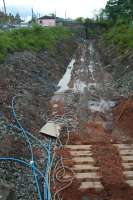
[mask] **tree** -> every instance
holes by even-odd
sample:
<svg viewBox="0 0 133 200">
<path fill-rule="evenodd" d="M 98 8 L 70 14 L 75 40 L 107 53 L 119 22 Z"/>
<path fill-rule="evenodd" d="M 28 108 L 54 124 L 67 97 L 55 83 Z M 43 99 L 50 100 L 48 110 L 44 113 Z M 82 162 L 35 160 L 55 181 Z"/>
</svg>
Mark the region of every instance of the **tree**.
<svg viewBox="0 0 133 200">
<path fill-rule="evenodd" d="M 83 17 L 79 17 L 75 19 L 77 20 L 76 21 L 79 23 L 84 23 L 85 19 Z"/>
<path fill-rule="evenodd" d="M 99 12 L 99 21 L 102 22 L 107 19 L 107 15 L 105 9 L 101 9 Z"/>
<path fill-rule="evenodd" d="M 18 12 L 15 17 L 15 20 L 16 24 L 20 24 L 21 22 L 22 21 L 20 16 Z"/>
<path fill-rule="evenodd" d="M 119 0 L 118 3 L 122 5 L 123 5 L 124 15 L 126 17 L 130 20 L 128 21 L 133 21 L 133 0 L 125 0 L 127 1 L 123 0 Z"/>
<path fill-rule="evenodd" d="M 0 11 L 0 23 L 3 24 L 1 23 L 5 22 L 5 16 L 4 12 Z"/>
<path fill-rule="evenodd" d="M 110 19 L 113 21 L 116 21 L 119 11 L 118 2 L 118 0 L 109 0 L 106 5 L 105 10 L 108 17 Z"/>
<path fill-rule="evenodd" d="M 111 21 L 115 22 L 120 19 L 121 20 L 129 22 L 133 21 L 133 0 L 108 0 L 107 5 L 106 3 L 105 11 L 108 17 L 108 19 L 113 20 Z"/>
<path fill-rule="evenodd" d="M 10 13 L 9 12 L 8 21 L 10 24 L 14 24 L 15 22 L 15 17 Z"/>
</svg>

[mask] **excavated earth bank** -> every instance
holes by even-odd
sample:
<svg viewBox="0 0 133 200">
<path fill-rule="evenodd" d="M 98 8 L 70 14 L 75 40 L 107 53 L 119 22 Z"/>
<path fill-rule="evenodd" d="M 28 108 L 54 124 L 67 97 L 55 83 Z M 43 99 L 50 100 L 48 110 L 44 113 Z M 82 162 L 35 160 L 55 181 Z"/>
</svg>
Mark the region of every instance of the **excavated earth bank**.
<svg viewBox="0 0 133 200">
<path fill-rule="evenodd" d="M 43 135 L 39 135 L 38 131 L 47 119 L 47 114 L 50 119 L 65 123 L 61 131 L 60 142 L 68 144 L 57 151 L 57 158 L 61 156 L 66 158 L 63 165 L 70 169 L 54 175 L 67 175 L 72 176 L 72 169 L 78 166 L 74 172 L 75 175 L 72 183 L 58 194 L 58 196 L 54 194 L 65 184 L 55 179 L 58 184 L 51 183 L 53 194 L 57 199 L 62 198 L 66 200 L 72 199 L 77 200 L 132 200 L 133 191 L 132 182 L 133 176 L 132 172 L 133 166 L 133 142 L 132 135 L 133 105 L 132 94 L 128 100 L 127 98 L 132 89 L 132 84 L 127 84 L 132 67 L 130 63 L 132 56 L 126 56 L 125 63 L 118 62 L 120 58 L 113 54 L 114 50 L 102 47 L 102 44 L 98 43 L 94 40 L 83 42 L 76 51 L 73 57 L 72 56 L 77 45 L 71 41 L 64 43 L 58 44 L 56 53 L 50 55 L 47 51 L 41 52 L 37 54 L 29 52 L 19 53 L 15 53 L 13 56 L 9 55 L 4 64 L 0 65 L 1 72 L 0 77 L 1 96 L 0 97 L 1 108 L 0 133 L 0 150 L 1 156 L 10 156 L 27 160 L 30 160 L 29 152 L 26 144 L 20 135 L 18 130 L 11 126 L 10 122 L 15 123 L 11 114 L 11 100 L 13 96 L 17 96 L 16 108 L 18 116 L 21 120 L 23 125 L 35 135 L 41 138 L 43 143 L 47 138 Z M 17 199 L 32 200 L 37 199 L 37 195 L 31 171 L 13 162 L 0 162 L 0 177 L 2 182 L 10 183 L 10 191 L 16 190 Z M 38 164 L 39 170 L 45 170 L 42 168 L 45 161 L 45 152 L 40 147 L 37 141 L 32 140 L 34 156 Z M 57 86 L 58 82 L 65 71 L 67 65 L 71 59 L 70 63 L 65 74 Z M 76 145 L 77 151 L 72 150 Z M 84 148 L 88 148 L 86 153 Z M 65 182 L 67 177 L 64 177 Z"/>
<path fill-rule="evenodd" d="M 16 95 L 16 106 L 17 116 L 21 122 L 24 128 L 28 130 L 34 135 L 41 138 L 39 135 L 39 130 L 44 124 L 47 119 L 49 113 L 48 106 L 49 101 L 57 87 L 57 84 L 60 79 L 65 71 L 67 66 L 70 61 L 77 46 L 77 42 L 71 39 L 67 40 L 61 41 L 57 44 L 56 49 L 53 53 L 49 53 L 47 50 L 43 50 L 37 53 L 28 51 L 22 52 L 17 52 L 13 54 L 8 55 L 3 64 L 0 64 L 0 157 L 13 157 L 30 161 L 30 156 L 28 146 L 24 139 L 22 137 L 19 130 L 12 126 L 15 122 L 12 111 L 12 98 Z M 36 190 L 33 177 L 30 169 L 26 169 L 26 168 L 14 162 L 8 161 L 4 162 L 0 161 L 0 181 L 2 185 L 0 185 L 0 194 L 4 194 L 6 200 L 6 196 L 11 200 L 15 199 L 14 195 L 14 191 L 16 191 L 16 200 L 32 200 L 37 199 Z M 32 139 L 33 149 L 35 159 L 38 160 L 42 159 L 45 163 L 45 151 L 38 145 L 40 145 L 36 140 Z M 40 169 L 42 166 L 42 161 L 39 162 Z M 43 136 L 42 143 L 45 139 Z M 5 183 L 6 187 L 2 183 Z"/>
</svg>

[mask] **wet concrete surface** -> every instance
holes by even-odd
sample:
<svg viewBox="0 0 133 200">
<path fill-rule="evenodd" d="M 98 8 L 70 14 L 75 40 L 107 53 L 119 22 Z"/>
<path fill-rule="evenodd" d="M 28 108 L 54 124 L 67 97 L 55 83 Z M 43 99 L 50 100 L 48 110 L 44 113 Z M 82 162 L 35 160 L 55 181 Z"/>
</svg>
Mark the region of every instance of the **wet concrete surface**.
<svg viewBox="0 0 133 200">
<path fill-rule="evenodd" d="M 101 65 L 99 55 L 94 49 L 94 42 L 92 41 L 90 42 L 86 42 L 81 45 L 78 50 L 79 51 L 75 56 L 75 62 L 72 70 L 71 71 L 71 78 L 70 75 L 67 71 L 71 70 L 70 69 L 69 65 L 66 73 L 63 78 L 65 77 L 65 81 L 69 82 L 67 88 L 68 89 L 62 87 L 64 87 L 63 79 L 61 80 L 59 84 L 60 88 L 52 99 L 52 103 L 54 108 L 54 104 L 58 104 L 59 103 L 60 105 L 58 109 L 62 108 L 64 101 L 64 107 L 66 102 L 65 101 L 66 97 L 70 94 L 72 96 L 78 96 L 77 101 L 78 102 L 74 102 L 76 109 L 77 114 L 80 122 L 85 122 L 89 119 L 91 121 L 93 113 L 97 112 L 102 113 L 103 113 L 105 118 L 106 118 L 105 122 L 109 129 L 109 125 L 111 127 L 112 120 L 111 108 L 115 106 L 115 101 L 112 100 L 118 95 L 114 87 L 112 78 L 110 74 L 104 71 Z M 71 87 L 68 87 L 70 83 Z M 69 98 L 69 101 L 71 101 L 71 98 Z M 68 75 L 68 81 L 67 78 L 67 73 Z M 61 82 L 63 83 L 61 86 Z"/>
</svg>

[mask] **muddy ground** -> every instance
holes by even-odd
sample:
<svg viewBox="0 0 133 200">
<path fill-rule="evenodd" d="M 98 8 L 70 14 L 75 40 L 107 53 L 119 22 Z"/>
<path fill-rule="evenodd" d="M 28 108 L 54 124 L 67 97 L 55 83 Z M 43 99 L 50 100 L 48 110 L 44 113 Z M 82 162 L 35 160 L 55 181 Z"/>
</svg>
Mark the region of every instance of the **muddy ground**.
<svg viewBox="0 0 133 200">
<path fill-rule="evenodd" d="M 65 173 L 60 184 L 57 178 L 54 188 L 55 199 L 62 198 L 66 200 L 74 199 L 79 200 L 127 200 L 132 199 L 133 189 L 128 183 L 128 179 L 125 175 L 125 169 L 123 166 L 123 158 L 117 145 L 118 144 L 126 144 L 129 150 L 133 140 L 132 135 L 132 122 L 133 118 L 132 107 L 132 96 L 128 101 L 118 88 L 112 73 L 107 70 L 101 61 L 102 57 L 96 47 L 96 43 L 93 39 L 92 41 L 84 42 L 77 51 L 74 57 L 75 61 L 71 76 L 67 90 L 63 83 L 61 88 L 54 97 L 61 96 L 57 101 L 53 101 L 53 109 L 55 104 L 57 104 L 55 115 L 62 108 L 63 110 L 63 115 L 69 118 L 69 122 L 63 131 L 60 138 L 60 139 L 64 145 L 67 140 L 67 145 L 91 145 L 91 152 L 95 161 L 95 165 L 94 166 L 99 168 L 97 175 L 101 176 L 100 181 L 103 187 L 99 192 L 96 188 L 80 189 L 82 183 L 89 181 L 89 182 L 93 183 L 94 179 L 83 178 L 79 179 L 75 177 L 71 184 L 71 178 L 67 183 L 66 174 L 69 178 L 74 176 L 77 171 L 71 172 L 70 169 L 73 169 L 75 165 L 74 157 L 71 153 L 72 150 L 68 149 L 64 146 L 60 153 L 64 159 L 64 165 L 67 166 Z M 58 173 L 58 168 L 61 164 L 57 168 L 57 175 L 55 168 L 54 172 L 55 180 Z M 83 173 L 88 171 L 83 169 L 79 171 Z M 66 181 L 65 189 L 63 189 L 63 184 Z M 68 95 L 70 100 L 68 102 L 67 100 Z M 58 105 L 63 105 L 64 101 L 64 107 Z M 131 167 L 129 171 L 133 171 Z M 91 174 L 91 170 L 87 172 Z M 72 114 L 69 117 L 68 113 Z M 130 175 L 130 180 L 133 180 Z M 68 138 L 68 132 L 69 134 L 69 141 Z M 83 165 L 88 163 L 82 163 Z"/>
<path fill-rule="evenodd" d="M 43 134 L 39 134 L 39 130 L 48 119 L 62 126 L 61 132 L 57 147 L 60 147 L 63 143 L 63 148 L 55 149 L 53 153 L 57 161 L 60 156 L 65 158 L 64 163 L 65 168 L 62 168 L 62 160 L 56 167 L 56 162 L 53 163 L 53 169 L 51 172 L 51 192 L 54 200 L 58 199 L 71 200 L 132 200 L 133 189 L 127 183 L 127 178 L 124 174 L 124 169 L 121 155 L 117 144 L 123 144 L 132 145 L 133 141 L 133 100 L 132 95 L 128 96 L 131 91 L 132 87 L 128 87 L 128 81 L 127 77 L 125 86 L 124 77 L 130 75 L 130 70 L 123 75 L 118 73 L 131 68 L 123 68 L 127 64 L 131 66 L 132 57 L 126 57 L 122 70 L 117 60 L 116 55 L 112 54 L 105 50 L 100 50 L 100 45 L 95 40 L 92 40 L 81 43 L 75 52 L 76 44 L 71 41 L 64 43 L 58 44 L 57 50 L 54 54 L 50 54 L 46 51 L 37 54 L 29 52 L 17 53 L 8 56 L 4 64 L 0 65 L 1 72 L 0 77 L 1 97 L 0 95 L 1 111 L 0 129 L 1 151 L 1 156 L 10 156 L 23 159 L 30 161 L 30 157 L 29 150 L 19 131 L 9 123 L 15 122 L 11 113 L 11 100 L 13 96 L 18 95 L 16 105 L 17 113 L 23 124 L 34 135 L 41 139 L 42 143 L 45 143 L 48 137 Z M 94 188 L 89 188 L 85 190 L 79 190 L 83 180 L 76 179 L 71 170 L 75 164 L 70 150 L 64 146 L 66 143 L 70 145 L 91 145 L 91 151 L 95 163 L 95 167 L 98 167 L 98 173 L 103 189 L 97 192 Z M 0 174 L 1 180 L 9 184 L 13 183 L 12 190 L 16 191 L 17 199 L 30 200 L 37 199 L 37 193 L 30 169 L 26 169 L 18 164 L 11 162 L 0 162 Z M 43 165 L 46 161 L 46 151 L 40 145 L 39 141 L 32 138 L 30 138 L 32 142 L 34 155 L 38 168 L 43 171 Z M 66 169 L 65 174 L 62 171 L 58 174 L 61 181 L 56 180 L 58 178 L 56 172 L 59 168 Z M 63 175 L 69 175 L 71 181 L 64 182 Z M 70 61 L 72 61 L 65 72 L 66 67 Z M 63 73 L 68 74 L 62 78 Z M 123 84 L 117 85 L 121 82 Z M 53 181 L 55 175 L 55 180 Z"/>
<path fill-rule="evenodd" d="M 101 61 L 103 64 L 105 70 L 112 74 L 113 78 L 115 81 L 115 86 L 120 92 L 120 94 L 126 96 L 124 97 L 128 97 L 132 92 L 133 88 L 133 64 L 132 66 L 133 60 L 133 53 L 132 49 L 129 49 L 123 52 L 119 52 L 116 47 L 116 46 L 112 44 L 108 45 L 105 43 L 104 39 L 100 39 L 97 43 L 96 45 L 99 50 L 101 57 Z"/>
<path fill-rule="evenodd" d="M 38 131 L 40 127 L 44 124 L 47 116 L 48 108 L 48 101 L 56 89 L 58 81 L 59 81 L 65 71 L 66 67 L 70 61 L 77 46 L 76 42 L 70 40 L 58 43 L 56 47 L 56 51 L 50 53 L 46 50 L 36 53 L 27 51 L 23 52 L 17 52 L 13 54 L 8 55 L 4 63 L 0 65 L 0 105 L 1 113 L 9 119 L 11 118 L 11 102 L 13 96 L 17 96 L 17 109 L 18 113 L 25 125 L 30 131 L 34 132 Z M 36 121 L 36 123 L 33 122 Z"/>
</svg>

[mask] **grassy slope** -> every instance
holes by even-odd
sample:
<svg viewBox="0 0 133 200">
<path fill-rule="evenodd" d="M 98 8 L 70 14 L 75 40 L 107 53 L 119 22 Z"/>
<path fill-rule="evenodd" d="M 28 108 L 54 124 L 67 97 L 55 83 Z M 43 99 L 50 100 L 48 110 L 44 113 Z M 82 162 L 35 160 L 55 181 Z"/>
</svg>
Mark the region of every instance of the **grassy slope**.
<svg viewBox="0 0 133 200">
<path fill-rule="evenodd" d="M 29 28 L 18 29 L 7 32 L 0 32 L 0 62 L 2 62 L 7 54 L 8 53 L 12 53 L 16 51 L 30 50 L 37 51 L 41 50 L 42 49 L 47 49 L 51 51 L 53 51 L 56 43 L 61 40 L 64 39 L 66 39 L 72 36 L 72 34 L 69 29 L 62 27 L 44 28 L 36 25 L 29 29 Z"/>
<path fill-rule="evenodd" d="M 105 42 L 109 45 L 113 45 L 112 44 L 116 46 L 118 51 L 118 52 L 122 53 L 126 52 L 124 51 L 128 49 L 131 50 L 133 50 L 133 25 L 118 24 L 116 25 L 110 29 L 107 33 L 104 34 L 104 38 Z"/>
</svg>

